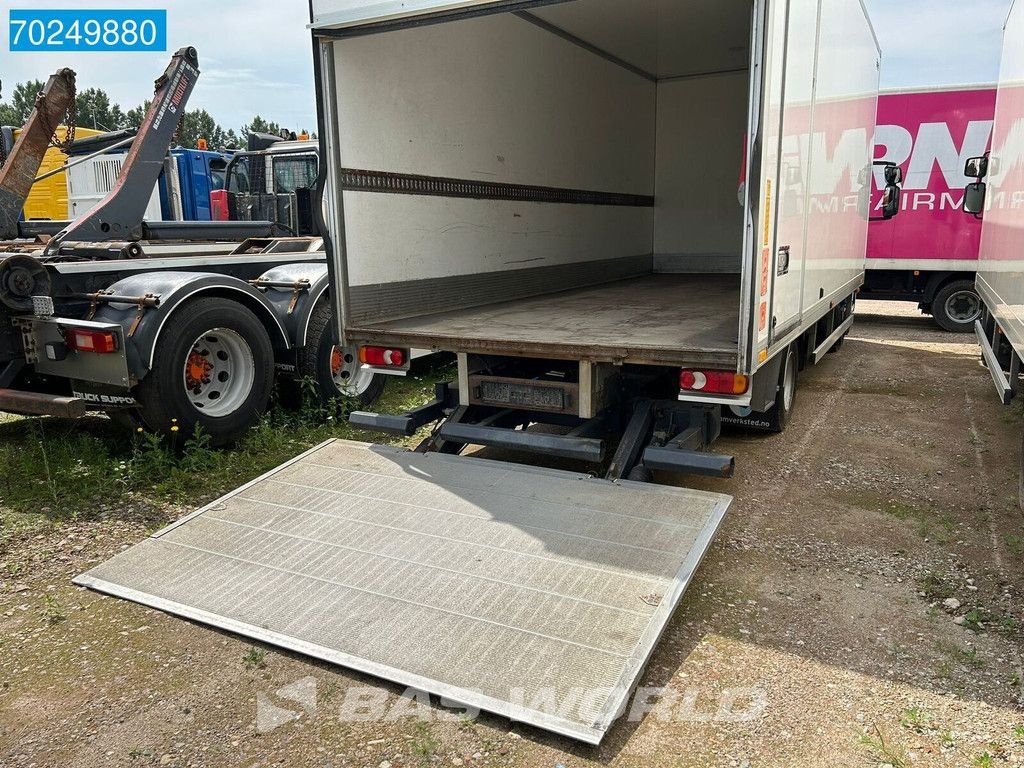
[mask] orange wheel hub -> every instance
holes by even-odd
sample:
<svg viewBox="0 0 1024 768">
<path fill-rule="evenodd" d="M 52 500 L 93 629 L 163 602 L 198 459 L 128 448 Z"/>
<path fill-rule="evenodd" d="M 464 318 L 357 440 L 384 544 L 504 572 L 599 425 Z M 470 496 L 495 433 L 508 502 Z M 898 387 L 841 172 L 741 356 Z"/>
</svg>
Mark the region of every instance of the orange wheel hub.
<svg viewBox="0 0 1024 768">
<path fill-rule="evenodd" d="M 341 347 L 335 346 L 332 349 L 330 361 L 332 376 L 337 376 L 344 364 L 344 359 Z"/>
<path fill-rule="evenodd" d="M 210 383 L 209 372 L 213 370 L 214 366 L 202 355 L 196 351 L 192 351 L 187 359 L 185 369 L 186 384 L 189 389 L 197 392 L 203 384 Z"/>
</svg>

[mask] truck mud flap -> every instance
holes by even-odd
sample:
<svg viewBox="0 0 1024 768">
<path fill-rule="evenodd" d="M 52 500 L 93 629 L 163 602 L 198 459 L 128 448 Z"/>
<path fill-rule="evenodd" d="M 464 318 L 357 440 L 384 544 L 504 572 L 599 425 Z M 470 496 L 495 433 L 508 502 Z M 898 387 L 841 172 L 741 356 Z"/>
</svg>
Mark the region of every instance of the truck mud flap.
<svg viewBox="0 0 1024 768">
<path fill-rule="evenodd" d="M 325 443 L 203 508 L 75 579 L 77 584 L 340 665 L 586 742 L 598 745 L 625 705 L 727 510 L 731 497 L 679 488 L 600 480 L 580 474 L 435 453 L 422 453 L 338 440 Z"/>
</svg>

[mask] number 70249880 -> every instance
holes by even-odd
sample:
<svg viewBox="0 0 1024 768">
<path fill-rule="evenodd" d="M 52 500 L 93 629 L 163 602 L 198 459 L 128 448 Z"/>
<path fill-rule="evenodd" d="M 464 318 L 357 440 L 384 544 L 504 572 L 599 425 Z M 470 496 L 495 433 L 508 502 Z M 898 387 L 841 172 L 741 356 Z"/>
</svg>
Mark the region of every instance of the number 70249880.
<svg viewBox="0 0 1024 768">
<path fill-rule="evenodd" d="M 13 52 L 66 51 L 166 51 L 166 10 L 149 9 L 139 10 L 88 9 L 76 10 L 11 9 L 9 13 L 9 50 Z"/>
</svg>

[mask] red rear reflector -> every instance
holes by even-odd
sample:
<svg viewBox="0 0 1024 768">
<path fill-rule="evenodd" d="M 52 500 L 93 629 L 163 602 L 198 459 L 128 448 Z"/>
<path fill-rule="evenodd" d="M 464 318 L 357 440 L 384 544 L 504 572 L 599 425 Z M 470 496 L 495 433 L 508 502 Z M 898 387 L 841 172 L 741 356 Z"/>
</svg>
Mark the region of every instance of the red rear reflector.
<svg viewBox="0 0 1024 768">
<path fill-rule="evenodd" d="M 407 352 L 402 349 L 398 349 L 378 347 L 361 347 L 359 355 L 360 361 L 364 364 L 382 367 L 403 367 L 408 357 Z"/>
<path fill-rule="evenodd" d="M 64 332 L 66 346 L 70 349 L 83 352 L 110 353 L 117 351 L 117 336 L 112 332 L 78 328 L 67 328 Z"/>
<path fill-rule="evenodd" d="M 215 190 L 210 192 L 211 220 L 218 221 L 225 221 L 229 220 L 228 194 L 226 190 Z"/>
<path fill-rule="evenodd" d="M 712 394 L 735 395 L 743 395 L 748 391 L 750 381 L 748 376 L 726 371 L 703 371 L 683 370 L 680 375 L 680 384 L 681 390 Z"/>
</svg>

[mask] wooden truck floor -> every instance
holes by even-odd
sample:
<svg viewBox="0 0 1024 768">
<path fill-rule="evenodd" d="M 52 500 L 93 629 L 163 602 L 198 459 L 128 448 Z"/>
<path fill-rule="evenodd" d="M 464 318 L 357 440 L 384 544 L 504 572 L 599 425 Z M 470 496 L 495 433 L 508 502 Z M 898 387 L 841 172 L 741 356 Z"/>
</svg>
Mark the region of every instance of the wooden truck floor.
<svg viewBox="0 0 1024 768">
<path fill-rule="evenodd" d="M 735 367 L 737 362 L 740 295 L 739 275 L 654 274 L 630 279 L 507 302 L 349 328 L 348 333 L 356 342 L 455 351 L 633 363 Z"/>
</svg>

